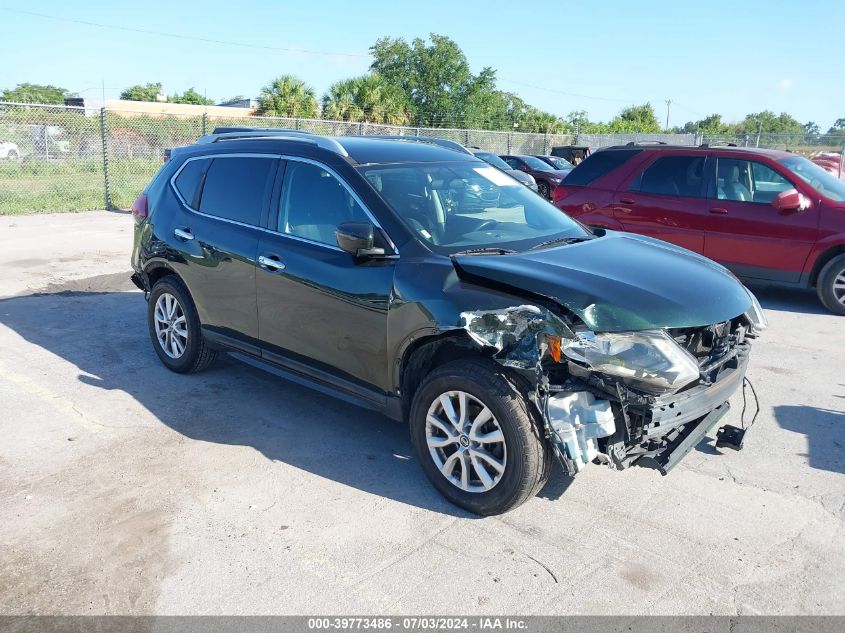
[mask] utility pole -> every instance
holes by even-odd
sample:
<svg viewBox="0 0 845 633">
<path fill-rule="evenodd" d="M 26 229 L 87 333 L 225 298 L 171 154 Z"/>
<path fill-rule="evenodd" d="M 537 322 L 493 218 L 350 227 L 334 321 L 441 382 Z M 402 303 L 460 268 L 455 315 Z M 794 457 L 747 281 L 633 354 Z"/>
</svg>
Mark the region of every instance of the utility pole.
<svg viewBox="0 0 845 633">
<path fill-rule="evenodd" d="M 667 107 L 666 120 L 666 124 L 665 129 L 668 134 L 669 128 L 670 106 L 672 102 L 671 98 L 670 99 L 665 100 L 665 102 Z"/>
</svg>

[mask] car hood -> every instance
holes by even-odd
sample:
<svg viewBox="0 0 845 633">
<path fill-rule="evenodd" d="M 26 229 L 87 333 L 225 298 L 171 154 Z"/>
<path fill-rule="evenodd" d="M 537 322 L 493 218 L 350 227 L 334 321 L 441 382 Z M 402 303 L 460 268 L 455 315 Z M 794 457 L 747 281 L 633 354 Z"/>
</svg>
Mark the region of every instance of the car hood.
<svg viewBox="0 0 845 633">
<path fill-rule="evenodd" d="M 608 232 L 605 236 L 573 244 L 510 255 L 492 256 L 454 256 L 453 261 L 459 275 L 468 281 L 504 286 L 508 292 L 517 293 L 521 290 L 550 298 L 575 314 L 592 330 L 609 332 L 663 328 L 698 327 L 728 320 L 746 312 L 751 306 L 751 298 L 744 286 L 727 269 L 697 254 L 661 241 L 625 233 Z"/>
<path fill-rule="evenodd" d="M 522 183 L 532 185 L 536 184 L 535 179 L 531 175 L 526 173 L 519 170 L 509 170 L 505 173 L 507 173 L 515 179 Z"/>
</svg>

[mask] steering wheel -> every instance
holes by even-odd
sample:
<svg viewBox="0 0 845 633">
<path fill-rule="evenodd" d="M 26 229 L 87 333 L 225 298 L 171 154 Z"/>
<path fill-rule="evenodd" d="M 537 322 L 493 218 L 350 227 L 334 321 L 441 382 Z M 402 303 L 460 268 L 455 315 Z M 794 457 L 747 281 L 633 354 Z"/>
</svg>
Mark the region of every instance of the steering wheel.
<svg viewBox="0 0 845 633">
<path fill-rule="evenodd" d="M 483 221 L 480 225 L 475 228 L 475 231 L 479 231 L 487 229 L 492 228 L 499 223 L 495 220 L 491 219 L 489 220 Z"/>
</svg>

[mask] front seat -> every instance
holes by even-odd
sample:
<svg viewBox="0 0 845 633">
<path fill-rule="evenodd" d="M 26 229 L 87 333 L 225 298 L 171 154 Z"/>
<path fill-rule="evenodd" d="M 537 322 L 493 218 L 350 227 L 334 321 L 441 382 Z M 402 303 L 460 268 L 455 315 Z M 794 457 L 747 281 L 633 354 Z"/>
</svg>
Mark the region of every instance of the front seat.
<svg viewBox="0 0 845 633">
<path fill-rule="evenodd" d="M 293 184 L 289 196 L 289 208 L 287 220 L 287 231 L 294 235 L 318 242 L 332 245 L 336 243 L 335 232 L 338 224 L 348 219 L 345 215 L 346 203 L 341 185 L 334 179 L 313 166 L 303 164 L 292 167 L 302 172 Z"/>
<path fill-rule="evenodd" d="M 723 188 L 726 199 L 736 201 L 753 201 L 753 197 L 749 189 L 745 185 L 740 182 L 739 173 L 739 167 L 735 165 L 730 167 L 727 172 Z"/>
</svg>

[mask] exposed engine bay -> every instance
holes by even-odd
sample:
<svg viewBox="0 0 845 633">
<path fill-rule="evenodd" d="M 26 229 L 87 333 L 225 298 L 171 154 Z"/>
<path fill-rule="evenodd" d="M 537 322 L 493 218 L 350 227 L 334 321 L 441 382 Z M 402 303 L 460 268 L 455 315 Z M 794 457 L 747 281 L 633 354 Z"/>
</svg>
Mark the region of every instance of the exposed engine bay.
<svg viewBox="0 0 845 633">
<path fill-rule="evenodd" d="M 562 317 L 553 306 L 522 305 L 503 310 L 462 313 L 463 327 L 474 341 L 493 351 L 493 358 L 525 377 L 534 388 L 529 397 L 543 421 L 545 433 L 567 474 L 575 475 L 592 462 L 620 470 L 633 464 L 655 468 L 665 475 L 717 424 L 729 409 L 728 399 L 743 385 L 752 341 L 767 326 L 756 301 L 751 311 L 727 321 L 699 327 L 657 329 L 634 332 L 593 333 L 575 318 Z"/>
</svg>

